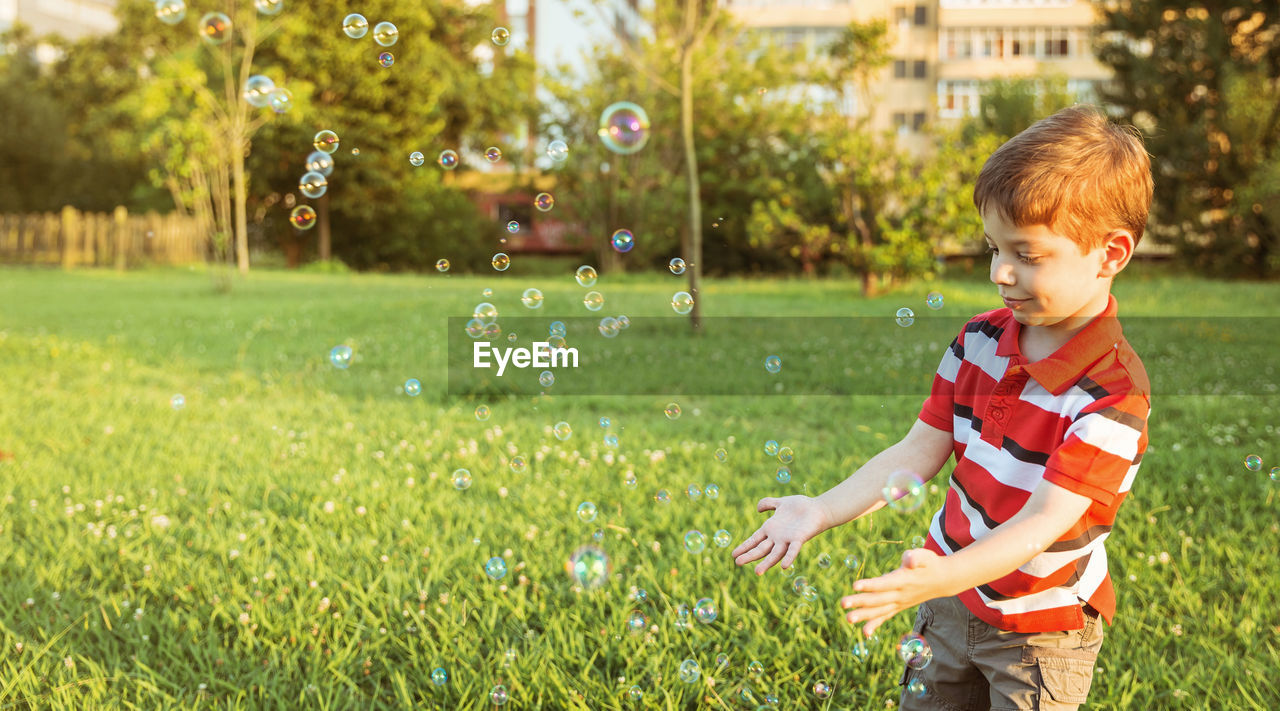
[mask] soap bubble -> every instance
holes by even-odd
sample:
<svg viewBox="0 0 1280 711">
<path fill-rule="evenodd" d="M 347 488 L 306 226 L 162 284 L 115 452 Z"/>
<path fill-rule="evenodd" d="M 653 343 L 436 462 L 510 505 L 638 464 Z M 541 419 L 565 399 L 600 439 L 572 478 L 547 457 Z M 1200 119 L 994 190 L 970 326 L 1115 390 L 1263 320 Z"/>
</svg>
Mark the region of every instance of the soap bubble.
<svg viewBox="0 0 1280 711">
<path fill-rule="evenodd" d="M 486 160 L 491 163 L 495 163 L 501 160 L 502 156 L 502 152 L 500 148 L 491 146 L 486 149 L 485 154 Z"/>
<path fill-rule="evenodd" d="M 906 690 L 913 698 L 922 699 L 927 695 L 927 688 L 925 682 L 921 679 L 917 678 L 913 678 L 906 684 Z"/>
<path fill-rule="evenodd" d="M 638 486 L 638 480 L 634 472 L 629 471 L 625 474 L 623 482 L 626 487 L 633 490 Z"/>
<path fill-rule="evenodd" d="M 602 113 L 599 122 L 598 135 L 606 147 L 613 152 L 625 155 L 635 153 L 643 148 L 649 137 L 649 119 L 643 108 L 631 102 L 617 102 L 606 107 Z"/>
<path fill-rule="evenodd" d="M 790 467 L 782 466 L 776 470 L 775 478 L 777 482 L 785 484 L 790 482 L 792 477 Z"/>
<path fill-rule="evenodd" d="M 486 405 L 478 405 L 475 410 L 475 416 L 478 421 L 485 421 L 489 419 L 491 415 L 491 409 Z"/>
<path fill-rule="evenodd" d="M 290 214 L 290 222 L 296 229 L 303 230 L 309 230 L 316 224 L 317 218 L 315 210 L 307 205 L 299 205 L 292 210 Z"/>
<path fill-rule="evenodd" d="M 671 303 L 673 310 L 677 313 L 683 315 L 690 313 L 693 307 L 694 303 L 693 297 L 687 292 L 683 291 L 679 291 L 672 296 Z"/>
<path fill-rule="evenodd" d="M 1262 458 L 1256 454 L 1251 454 L 1245 457 L 1245 465 L 1248 470 L 1256 472 L 1261 470 L 1263 463 Z"/>
<path fill-rule="evenodd" d="M 611 422 L 610 418 L 606 416 L 600 418 L 599 423 L 601 427 L 606 429 L 611 426 Z"/>
<path fill-rule="evenodd" d="M 614 250 L 620 253 L 625 253 L 630 251 L 634 245 L 634 235 L 630 230 L 624 229 L 618 229 L 611 235 L 611 244 Z"/>
<path fill-rule="evenodd" d="M 543 370 L 539 376 L 539 384 L 544 388 L 549 388 L 555 383 L 555 375 L 550 370 Z"/>
<path fill-rule="evenodd" d="M 494 255 L 491 260 L 491 264 L 494 269 L 498 271 L 504 271 L 508 269 L 510 265 L 510 259 L 508 255 L 500 252 Z"/>
<path fill-rule="evenodd" d="M 486 328 L 486 324 L 480 319 L 474 317 L 467 322 L 465 327 L 465 331 L 470 338 L 474 339 L 478 339 L 485 335 Z"/>
<path fill-rule="evenodd" d="M 424 154 L 418 151 L 414 151 L 409 156 L 409 162 L 414 166 L 421 166 L 425 162 L 425 158 Z"/>
<path fill-rule="evenodd" d="M 599 291 L 591 291 L 586 294 L 583 299 L 584 306 L 590 311 L 595 312 L 601 310 L 604 302 L 604 297 Z"/>
<path fill-rule="evenodd" d="M 648 625 L 648 619 L 642 611 L 638 610 L 633 610 L 628 617 L 626 625 L 628 630 L 631 634 L 640 634 L 644 632 Z"/>
<path fill-rule="evenodd" d="M 696 502 L 702 495 L 702 489 L 695 483 L 690 483 L 686 489 L 686 493 L 689 499 Z"/>
<path fill-rule="evenodd" d="M 374 28 L 374 39 L 377 44 L 384 47 L 390 47 L 397 43 L 399 35 L 397 27 L 393 23 L 384 21 L 377 24 Z"/>
<path fill-rule="evenodd" d="M 778 458 L 782 463 L 787 464 L 791 463 L 794 458 L 794 453 L 791 447 L 783 446 L 778 450 Z"/>
<path fill-rule="evenodd" d="M 829 553 L 823 552 L 819 554 L 816 560 L 818 567 L 823 568 L 829 568 L 832 564 L 832 559 Z"/>
<path fill-rule="evenodd" d="M 184 0 L 158 0 L 155 5 L 155 13 L 157 18 L 162 22 L 169 25 L 176 24 L 185 18 L 186 12 L 186 6 Z"/>
<path fill-rule="evenodd" d="M 684 546 L 687 552 L 694 554 L 702 553 L 705 549 L 706 545 L 706 540 L 705 536 L 701 531 L 695 530 L 689 530 L 684 537 Z"/>
<path fill-rule="evenodd" d="M 382 67 L 387 68 L 391 67 L 394 63 L 394 54 L 388 51 L 383 51 L 378 56 L 378 62 Z"/>
<path fill-rule="evenodd" d="M 1269 476 L 1272 481 L 1280 481 L 1280 467 L 1274 467 L 1269 471 Z"/>
<path fill-rule="evenodd" d="M 506 223 L 506 228 L 508 232 L 513 234 L 518 232 L 520 228 L 518 221 L 513 220 Z"/>
<path fill-rule="evenodd" d="M 672 274 L 677 275 L 683 274 L 686 269 L 686 263 L 682 258 L 677 257 L 670 260 L 669 265 L 669 269 Z"/>
<path fill-rule="evenodd" d="M 483 324 L 487 325 L 494 322 L 498 315 L 498 310 L 493 304 L 486 302 L 482 302 L 474 307 L 473 312 L 473 317 L 481 320 Z"/>
<path fill-rule="evenodd" d="M 694 604 L 694 616 L 701 624 L 709 624 L 715 621 L 718 615 L 718 610 L 713 600 L 709 598 L 701 598 Z"/>
<path fill-rule="evenodd" d="M 643 691 L 639 685 L 632 685 L 628 691 L 628 696 L 631 701 L 638 702 L 642 700 L 643 696 Z"/>
<path fill-rule="evenodd" d="M 924 536 L 920 535 L 916 535 L 911 538 L 910 543 L 910 548 L 922 548 L 926 545 L 926 540 Z"/>
<path fill-rule="evenodd" d="M 672 420 L 678 419 L 681 414 L 681 409 L 678 403 L 672 402 L 667 404 L 664 410 L 667 419 Z"/>
<path fill-rule="evenodd" d="M 615 450 L 619 445 L 619 439 L 617 435 L 611 433 L 605 435 L 603 438 L 603 443 L 608 447 Z"/>
<path fill-rule="evenodd" d="M 464 490 L 470 487 L 472 483 L 472 477 L 470 471 L 464 468 L 459 468 L 453 472 L 452 477 L 453 486 L 458 490 Z"/>
<path fill-rule="evenodd" d="M 694 659 L 686 659 L 679 665 L 678 676 L 680 680 L 686 683 L 694 683 L 700 678 L 701 672 L 699 665 Z"/>
<path fill-rule="evenodd" d="M 723 668 L 728 666 L 729 660 L 728 654 L 722 653 L 717 654 L 716 660 L 716 664 L 717 668 Z"/>
<path fill-rule="evenodd" d="M 442 686 L 447 683 L 448 675 L 445 669 L 440 667 L 438 667 L 432 670 L 431 677 L 432 682 L 437 686 Z"/>
<path fill-rule="evenodd" d="M 501 579 L 507 574 L 507 565 L 501 557 L 495 556 L 489 559 L 484 565 L 484 569 L 487 575 L 492 579 L 496 581 Z"/>
<path fill-rule="evenodd" d="M 727 459 L 727 451 L 723 448 L 718 448 L 714 454 L 715 459 L 720 462 L 725 462 Z"/>
<path fill-rule="evenodd" d="M 896 314 L 896 321 L 899 326 L 904 327 L 910 327 L 914 322 L 914 313 L 909 307 L 901 307 Z"/>
<path fill-rule="evenodd" d="M 510 459 L 509 466 L 513 472 L 519 474 L 524 472 L 527 467 L 527 461 L 525 457 L 521 455 L 515 455 Z"/>
<path fill-rule="evenodd" d="M 270 78 L 263 75 L 252 75 L 245 81 L 242 91 L 242 96 L 247 103 L 256 108 L 263 108 L 268 105 L 270 92 L 275 89 L 274 83 Z M 164 1 L 157 4 L 157 12 Z"/>
<path fill-rule="evenodd" d="M 844 560 L 844 564 L 847 569 L 856 571 L 859 565 L 859 558 L 854 554 L 848 554 Z"/>
<path fill-rule="evenodd" d="M 232 31 L 231 19 L 225 14 L 218 12 L 209 12 L 200 19 L 198 26 L 198 30 L 202 40 L 212 45 L 220 45 L 224 43 L 230 38 Z"/>
<path fill-rule="evenodd" d="M 420 381 L 414 378 L 409 378 L 405 383 L 403 387 L 404 391 L 407 395 L 415 397 L 421 394 L 422 389 Z"/>
<path fill-rule="evenodd" d="M 558 320 L 552 322 L 549 326 L 549 336 L 562 338 L 566 336 L 567 331 L 565 323 Z"/>
<path fill-rule="evenodd" d="M 764 363 L 766 371 L 772 374 L 777 374 L 781 369 L 781 360 L 779 356 L 775 355 L 766 356 Z"/>
<path fill-rule="evenodd" d="M 779 443 L 775 440 L 767 440 L 764 446 L 765 453 L 770 456 L 776 456 L 779 451 Z"/>
<path fill-rule="evenodd" d="M 709 499 L 718 499 L 720 491 L 719 486 L 713 483 L 710 483 L 706 485 L 704 492 Z"/>
<path fill-rule="evenodd" d="M 928 294 L 926 298 L 926 303 L 929 308 L 935 310 L 941 309 L 944 304 L 944 296 L 939 292 L 934 291 Z"/>
<path fill-rule="evenodd" d="M 452 170 L 457 167 L 459 160 L 458 154 L 453 149 L 444 149 L 439 155 L 437 161 L 438 165 L 446 170 Z"/>
<path fill-rule="evenodd" d="M 869 658 L 870 652 L 867 644 L 862 640 L 857 640 L 851 649 L 851 653 L 854 658 L 860 662 L 864 662 Z"/>
<path fill-rule="evenodd" d="M 326 178 L 332 174 L 334 167 L 334 162 L 332 157 L 328 154 L 322 151 L 317 150 L 310 153 L 307 157 L 305 163 L 305 167 L 308 172 L 318 172 L 325 176 Z"/>
<path fill-rule="evenodd" d="M 561 140 L 554 140 L 549 143 L 546 151 L 548 156 L 555 162 L 563 162 L 567 159 L 569 151 L 567 144 Z"/>
<path fill-rule="evenodd" d="M 830 697 L 832 692 L 832 687 L 828 682 L 820 680 L 813 685 L 813 694 L 819 699 L 824 700 Z"/>
<path fill-rule="evenodd" d="M 723 548 L 728 546 L 731 542 L 731 534 L 725 529 L 719 529 L 714 533 L 713 538 L 714 543 L 719 547 Z"/>
<path fill-rule="evenodd" d="M 496 27 L 491 34 L 491 39 L 494 44 L 498 46 L 506 46 L 510 40 L 511 34 L 507 28 L 503 27 Z"/>
<path fill-rule="evenodd" d="M 329 359 L 332 365 L 340 369 L 346 369 L 350 366 L 353 355 L 353 350 L 350 346 L 344 345 L 339 345 L 332 348 L 329 355 Z"/>
<path fill-rule="evenodd" d="M 369 26 L 365 17 L 357 13 L 353 13 L 346 16 L 343 21 L 342 27 L 343 31 L 349 38 L 356 39 L 364 37 L 368 31 Z"/>
<path fill-rule="evenodd" d="M 254 0 L 254 4 L 256 9 L 261 15 L 272 16 L 279 14 L 283 8 L 283 0 Z"/>
<path fill-rule="evenodd" d="M 184 395 L 180 394 L 176 394 L 171 397 L 170 404 L 173 410 L 180 410 L 184 408 L 186 403 Z"/>
<path fill-rule="evenodd" d="M 912 471 L 901 469 L 891 472 L 882 491 L 885 500 L 891 509 L 905 513 L 915 511 L 924 503 L 925 489 L 922 479 Z"/>
<path fill-rule="evenodd" d="M 661 489 L 654 493 L 654 499 L 656 503 L 665 504 L 670 503 L 670 493 L 665 489 Z"/>
<path fill-rule="evenodd" d="M 534 205 L 536 209 L 542 212 L 548 212 L 554 207 L 555 201 L 553 196 L 549 193 L 538 193 L 534 200 Z"/>
<path fill-rule="evenodd" d="M 593 522 L 597 517 L 598 511 L 596 506 L 593 502 L 587 501 L 583 501 L 577 508 L 577 515 L 580 520 L 585 523 Z"/>
<path fill-rule="evenodd" d="M 577 583 L 588 589 L 598 588 L 606 582 L 610 571 L 609 557 L 600 548 L 593 546 L 583 546 L 576 550 L 571 556 L 566 567 L 571 578 Z"/>
<path fill-rule="evenodd" d="M 268 104 L 276 114 L 282 114 L 286 113 L 292 108 L 293 102 L 292 94 L 289 90 L 282 87 L 277 87 L 268 93 Z"/>
<path fill-rule="evenodd" d="M 337 151 L 339 147 L 340 141 L 339 137 L 334 131 L 325 129 L 316 133 L 313 138 L 313 145 L 316 150 L 330 155 Z"/>
<path fill-rule="evenodd" d="M 922 636 L 914 633 L 907 633 L 900 638 L 898 646 L 898 655 L 909 668 L 919 670 L 928 666 L 933 657 L 933 652 L 930 646 Z"/>
<path fill-rule="evenodd" d="M 499 684 L 494 686 L 490 693 L 490 699 L 493 704 L 499 706 L 504 705 L 509 699 L 508 689 L 503 685 Z"/>
<path fill-rule="evenodd" d="M 554 436 L 561 441 L 566 441 L 572 436 L 572 426 L 567 422 L 562 421 L 555 424 L 553 428 Z"/>
<path fill-rule="evenodd" d="M 761 662 L 754 660 L 747 665 L 748 672 L 752 677 L 759 678 L 764 674 L 764 667 Z"/>
<path fill-rule="evenodd" d="M 448 259 L 441 258 L 437 261 L 436 266 L 437 270 L 442 273 L 448 271 L 450 267 L 450 263 Z"/>
<path fill-rule="evenodd" d="M 299 182 L 299 191 L 305 196 L 309 198 L 315 199 L 324 195 L 327 190 L 327 179 L 319 172 L 311 171 L 304 174 Z"/>
<path fill-rule="evenodd" d="M 585 265 L 581 265 L 577 270 L 575 274 L 575 278 L 578 284 L 583 287 L 591 287 L 597 282 L 597 273 L 593 266 Z"/>
<path fill-rule="evenodd" d="M 359 148 L 352 148 L 351 151 L 351 155 L 354 156 L 359 156 L 360 152 Z"/>
</svg>

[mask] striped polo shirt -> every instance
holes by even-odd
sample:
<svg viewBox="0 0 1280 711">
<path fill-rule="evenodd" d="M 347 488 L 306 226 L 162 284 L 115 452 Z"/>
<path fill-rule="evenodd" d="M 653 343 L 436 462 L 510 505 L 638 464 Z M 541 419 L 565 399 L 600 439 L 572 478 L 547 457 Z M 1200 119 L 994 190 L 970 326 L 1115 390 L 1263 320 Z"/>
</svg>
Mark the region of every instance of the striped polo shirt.
<svg viewBox="0 0 1280 711">
<path fill-rule="evenodd" d="M 1050 356 L 1028 363 L 1019 346 L 1020 325 L 1006 307 L 971 318 L 943 356 L 918 419 L 936 428 L 953 433 L 956 464 L 944 505 L 932 519 L 926 548 L 946 556 L 987 535 L 997 526 L 1017 514 L 1042 479 L 1091 499 L 1089 509 L 1062 537 L 1008 575 L 960 593 L 959 598 L 975 616 L 1001 629 L 1025 633 L 1077 629 L 1083 626 L 1082 600 L 1098 610 L 1110 625 L 1116 607 L 1104 546 L 1120 505 L 1129 490 L 1146 447 L 1150 388 L 1143 364 L 1124 337 L 1118 320 L 1116 299 L 1110 295 L 1106 309 Z"/>
</svg>

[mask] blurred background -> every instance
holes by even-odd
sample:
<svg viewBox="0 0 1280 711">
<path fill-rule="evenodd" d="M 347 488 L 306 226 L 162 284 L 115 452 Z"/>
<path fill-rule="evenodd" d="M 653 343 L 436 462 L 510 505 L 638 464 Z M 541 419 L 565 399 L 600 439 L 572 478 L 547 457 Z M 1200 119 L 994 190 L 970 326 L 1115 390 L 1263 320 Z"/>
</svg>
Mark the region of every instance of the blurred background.
<svg viewBox="0 0 1280 711">
<path fill-rule="evenodd" d="M 589 257 L 605 271 L 659 269 L 683 255 L 696 275 L 796 273 L 860 278 L 864 294 L 974 260 L 981 223 L 971 203 L 972 181 L 992 149 L 1037 119 L 1075 102 L 1091 102 L 1142 131 L 1153 158 L 1156 188 L 1151 224 L 1138 254 L 1217 276 L 1276 277 L 1280 267 L 1280 9 L 1272 2 L 1178 2 L 1054 0 L 727 0 L 722 2 L 607 0 L 204 2 L 170 0 L 0 0 L 0 263 L 129 268 L 151 264 L 207 262 L 231 276 L 256 268 L 427 271 L 446 258 L 456 272 L 486 271 L 496 250 L 544 264 L 550 272 Z M 597 136 L 606 107 L 629 101 L 647 113 L 642 150 L 614 151 Z M 338 134 L 322 197 L 310 199 L 298 190 L 322 129 Z M 278 107 L 245 84 L 257 76 L 290 96 Z M 610 245 L 610 234 L 624 226 L 636 235 L 625 261 Z M 368 34 L 355 39 L 343 30 L 350 12 L 367 17 Z M 388 20 L 398 29 L 394 44 L 382 47 L 374 26 Z M 316 213 L 300 230 L 289 217 L 302 204 Z M 446 149 L 458 152 L 457 167 L 446 171 L 436 160 Z M 534 196 L 554 195 L 554 210 L 534 210 Z M 220 13 L 226 25 L 208 26 L 208 13 Z"/>
</svg>

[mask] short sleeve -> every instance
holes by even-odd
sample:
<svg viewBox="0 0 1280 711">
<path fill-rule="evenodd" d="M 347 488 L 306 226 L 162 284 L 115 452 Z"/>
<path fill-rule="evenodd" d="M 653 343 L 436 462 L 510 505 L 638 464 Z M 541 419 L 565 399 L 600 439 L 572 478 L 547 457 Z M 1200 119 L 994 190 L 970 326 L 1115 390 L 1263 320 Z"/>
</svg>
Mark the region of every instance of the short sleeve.
<svg viewBox="0 0 1280 711">
<path fill-rule="evenodd" d="M 917 419 L 937 429 L 949 432 L 953 432 L 953 420 L 955 383 L 963 357 L 963 338 L 966 333 L 962 330 L 944 352 L 932 382 L 930 395 L 923 404 Z"/>
<path fill-rule="evenodd" d="M 1104 506 L 1111 506 L 1119 495 L 1128 491 L 1147 443 L 1147 420 L 1150 408 L 1148 397 L 1139 393 L 1120 393 L 1106 395 L 1082 409 L 1067 430 L 1063 443 L 1051 454 L 1045 466 L 1045 480 L 1091 499 Z"/>
</svg>

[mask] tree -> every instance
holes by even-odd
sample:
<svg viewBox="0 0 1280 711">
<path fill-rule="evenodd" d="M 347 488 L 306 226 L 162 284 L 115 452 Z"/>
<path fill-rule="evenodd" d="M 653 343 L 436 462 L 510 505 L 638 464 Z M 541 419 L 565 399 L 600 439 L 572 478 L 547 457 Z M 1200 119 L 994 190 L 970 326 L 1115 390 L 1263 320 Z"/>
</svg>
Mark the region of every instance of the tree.
<svg viewBox="0 0 1280 711">
<path fill-rule="evenodd" d="M 59 183 L 68 166 L 68 160 L 62 148 L 66 135 L 67 110 L 41 88 L 39 66 L 35 60 L 35 41 L 24 27 L 18 26 L 0 36 L 0 43 L 11 48 L 7 54 L 0 55 L 0 123 L 4 128 L 0 144 L 0 200 L 0 211 L 46 211 L 61 207 Z"/>
<path fill-rule="evenodd" d="M 1016 135 L 1038 120 L 1076 103 L 1076 97 L 1068 88 L 1066 75 L 1052 74 L 1036 77 L 997 78 L 984 82 L 978 115 L 965 121 L 965 137 L 973 137 L 984 134 L 993 134 L 1006 140 Z"/>
<path fill-rule="evenodd" d="M 1155 179 L 1152 236 L 1173 245 L 1186 263 L 1212 274 L 1266 276 L 1280 275 L 1280 208 L 1277 204 L 1277 167 L 1280 162 L 1280 7 L 1273 3 L 1242 4 L 1225 2 L 1171 4 L 1152 0 L 1111 1 L 1103 5 L 1102 29 L 1095 49 L 1100 60 L 1114 69 L 1114 79 L 1102 88 L 1101 97 L 1145 133 Z"/>
</svg>

